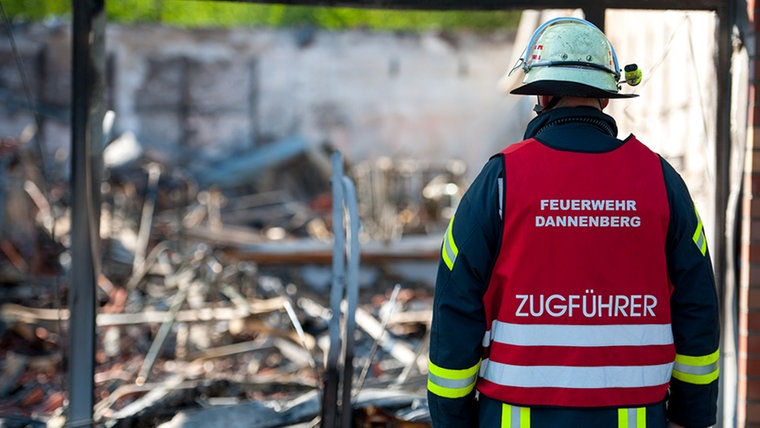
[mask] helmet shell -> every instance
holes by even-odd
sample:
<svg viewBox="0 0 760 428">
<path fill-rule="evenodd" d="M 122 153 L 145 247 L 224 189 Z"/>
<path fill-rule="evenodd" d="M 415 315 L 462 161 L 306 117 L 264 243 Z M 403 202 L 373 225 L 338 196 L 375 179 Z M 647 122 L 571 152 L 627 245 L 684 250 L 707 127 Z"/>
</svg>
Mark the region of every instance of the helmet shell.
<svg viewBox="0 0 760 428">
<path fill-rule="evenodd" d="M 575 96 L 597 98 L 629 98 L 637 95 L 619 93 L 620 70 L 613 47 L 602 31 L 589 22 L 578 18 L 564 17 L 549 21 L 536 30 L 529 43 L 521 60 L 524 72 L 523 85 L 511 91 L 512 94 L 534 95 Z"/>
</svg>

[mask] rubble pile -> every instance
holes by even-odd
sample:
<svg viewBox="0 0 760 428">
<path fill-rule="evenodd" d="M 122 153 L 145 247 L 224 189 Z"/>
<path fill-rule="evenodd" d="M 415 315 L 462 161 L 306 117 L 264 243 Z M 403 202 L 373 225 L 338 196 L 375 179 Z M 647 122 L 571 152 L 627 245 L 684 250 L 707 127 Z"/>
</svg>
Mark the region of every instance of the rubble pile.
<svg viewBox="0 0 760 428">
<path fill-rule="evenodd" d="M 106 165 L 102 195 L 94 389 L 95 393 L 94 421 L 101 426 L 238 426 L 242 421 L 249 427 L 318 426 L 322 412 L 326 361 L 330 343 L 330 293 L 333 235 L 328 151 L 307 148 L 292 150 L 292 141 L 273 144 L 205 171 L 182 171 L 141 156 L 131 162 Z M 464 171 L 459 161 L 436 166 L 416 161 L 384 159 L 345 166 L 357 188 L 360 216 L 361 264 L 351 386 L 353 426 L 429 426 L 425 399 L 427 338 L 434 276 L 441 236 L 461 193 Z M 23 147 L 6 141 L 0 157 L 0 183 L 3 206 L 0 245 L 0 424 L 10 427 L 63 426 L 66 415 L 68 320 L 67 301 L 70 233 L 67 183 L 50 186 L 23 155 Z"/>
</svg>

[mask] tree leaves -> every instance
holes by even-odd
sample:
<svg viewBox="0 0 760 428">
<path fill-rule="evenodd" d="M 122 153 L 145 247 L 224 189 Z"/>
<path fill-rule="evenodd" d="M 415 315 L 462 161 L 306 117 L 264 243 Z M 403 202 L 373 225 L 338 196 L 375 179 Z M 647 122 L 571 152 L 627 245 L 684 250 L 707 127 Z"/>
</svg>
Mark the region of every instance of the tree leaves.
<svg viewBox="0 0 760 428">
<path fill-rule="evenodd" d="M 124 23 L 155 23 L 188 28 L 211 27 L 286 27 L 309 26 L 333 30 L 364 29 L 399 31 L 451 30 L 467 30 L 485 32 L 516 27 L 521 11 L 441 11 L 385 10 L 304 6 L 217 1 L 191 0 L 127 0 L 105 1 L 109 22 Z M 5 4 L 6 11 L 14 20 L 35 21 L 57 16 L 70 16 L 70 3 L 57 0 L 20 0 Z"/>
</svg>

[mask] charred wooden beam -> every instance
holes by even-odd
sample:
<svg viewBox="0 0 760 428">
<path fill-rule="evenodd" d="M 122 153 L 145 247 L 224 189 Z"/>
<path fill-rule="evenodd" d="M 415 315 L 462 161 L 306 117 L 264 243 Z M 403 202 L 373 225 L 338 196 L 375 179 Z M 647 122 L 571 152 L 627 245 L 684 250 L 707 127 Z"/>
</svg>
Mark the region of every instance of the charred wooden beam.
<svg viewBox="0 0 760 428">
<path fill-rule="evenodd" d="M 332 255 L 330 244 L 311 239 L 274 242 L 267 242 L 224 249 L 225 255 L 234 259 L 250 261 L 262 264 L 328 264 L 332 262 Z M 363 265 L 372 264 L 380 264 L 398 261 L 437 261 L 440 256 L 440 236 L 409 236 L 393 242 L 371 242 L 362 245 L 360 257 Z"/>
<path fill-rule="evenodd" d="M 241 319 L 252 315 L 282 310 L 285 297 L 275 297 L 270 299 L 249 301 L 249 310 L 229 307 L 221 308 L 209 307 L 205 308 L 178 310 L 175 318 L 176 322 L 199 322 Z M 7 303 L 0 306 L 0 321 L 8 324 L 21 323 L 43 325 L 54 327 L 60 322 L 69 320 L 71 311 L 64 309 L 47 309 L 26 307 L 17 304 Z M 145 310 L 139 313 L 101 313 L 96 316 L 96 326 L 112 326 L 154 323 L 163 323 L 172 319 L 173 315 L 168 311 Z"/>
<path fill-rule="evenodd" d="M 82 0 L 73 2 L 72 61 L 72 96 L 71 137 L 72 145 L 71 168 L 72 220 L 71 255 L 72 263 L 70 283 L 69 304 L 72 314 L 69 324 L 68 374 L 69 402 L 67 423 L 73 426 L 91 425 L 94 401 L 95 331 L 96 288 L 98 273 L 98 242 L 99 238 L 100 186 L 102 179 L 102 161 L 104 102 L 103 90 L 105 83 L 105 0 Z"/>
</svg>

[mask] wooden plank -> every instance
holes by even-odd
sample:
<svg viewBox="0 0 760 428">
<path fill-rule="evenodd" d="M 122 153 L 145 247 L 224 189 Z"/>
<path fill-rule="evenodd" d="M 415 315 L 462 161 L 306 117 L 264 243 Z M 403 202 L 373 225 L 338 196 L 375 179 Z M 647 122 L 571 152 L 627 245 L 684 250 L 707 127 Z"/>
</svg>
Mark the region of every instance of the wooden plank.
<svg viewBox="0 0 760 428">
<path fill-rule="evenodd" d="M 262 264 L 329 264 L 332 260 L 332 243 L 309 239 L 273 242 L 264 242 L 230 248 L 223 251 L 227 256 L 240 260 L 251 261 Z M 440 256 L 441 237 L 437 235 L 429 236 L 408 236 L 393 242 L 373 242 L 362 244 L 360 257 L 362 265 L 387 263 L 397 261 L 437 261 Z"/>
<path fill-rule="evenodd" d="M 191 322 L 241 319 L 251 315 L 275 311 L 283 308 L 284 298 L 279 297 L 268 299 L 251 301 L 249 311 L 231 307 L 223 308 L 204 308 L 181 310 L 176 313 L 176 322 Z M 18 323 L 35 324 L 55 324 L 69 319 L 69 311 L 64 309 L 31 308 L 9 303 L 0 306 L 0 320 L 8 324 Z M 101 313 L 96 316 L 96 326 L 106 326 L 129 325 L 149 323 L 162 323 L 172 318 L 172 314 L 166 311 L 147 310 L 139 313 Z"/>
</svg>

